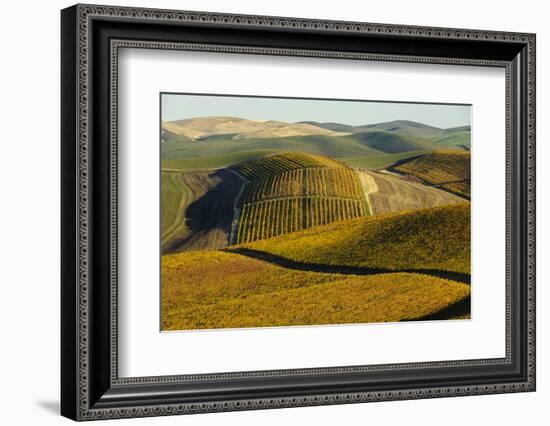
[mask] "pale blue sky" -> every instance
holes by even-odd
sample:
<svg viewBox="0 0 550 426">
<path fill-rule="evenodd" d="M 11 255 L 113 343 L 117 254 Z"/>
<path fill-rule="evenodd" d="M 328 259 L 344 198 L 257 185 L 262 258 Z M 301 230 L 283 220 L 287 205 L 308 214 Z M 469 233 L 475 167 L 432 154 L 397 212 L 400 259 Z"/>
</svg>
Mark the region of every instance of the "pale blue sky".
<svg viewBox="0 0 550 426">
<path fill-rule="evenodd" d="M 276 120 L 288 122 L 308 121 L 329 122 L 335 122 L 351 125 L 360 125 L 377 123 L 396 120 L 407 120 L 419 122 L 436 127 L 445 128 L 470 125 L 471 105 L 428 104 L 388 102 L 324 100 L 310 99 L 275 98 L 174 94 L 162 94 L 161 100 L 162 106 L 162 120 L 169 121 L 195 117 L 218 116 L 229 116 L 257 120 Z"/>
</svg>

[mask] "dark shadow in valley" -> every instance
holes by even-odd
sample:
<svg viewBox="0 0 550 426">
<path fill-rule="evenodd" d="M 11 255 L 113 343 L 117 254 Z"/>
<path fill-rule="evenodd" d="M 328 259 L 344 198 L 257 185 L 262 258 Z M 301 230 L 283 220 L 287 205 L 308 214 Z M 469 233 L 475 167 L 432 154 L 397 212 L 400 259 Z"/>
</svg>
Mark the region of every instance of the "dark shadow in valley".
<svg viewBox="0 0 550 426">
<path fill-rule="evenodd" d="M 471 297 L 470 295 L 433 313 L 423 316 L 415 318 L 401 320 L 404 321 L 417 321 L 440 320 L 446 320 L 463 316 L 471 314 Z"/>
<path fill-rule="evenodd" d="M 227 245 L 234 213 L 234 201 L 243 183 L 234 174 L 224 169 L 220 169 L 212 172 L 203 178 L 202 186 L 206 183 L 214 185 L 197 199 L 189 204 L 185 211 L 185 224 L 189 231 L 188 235 L 184 238 L 174 242 L 165 252 L 193 249 L 221 248 Z M 186 182 L 193 192 L 198 189 L 192 187 L 192 183 Z"/>
<path fill-rule="evenodd" d="M 407 269 L 395 270 L 380 268 L 370 268 L 354 266 L 336 265 L 320 264 L 303 262 L 299 262 L 280 256 L 260 251 L 240 247 L 242 248 L 231 248 L 225 249 L 226 251 L 261 260 L 290 269 L 296 270 L 317 272 L 330 273 L 353 275 L 372 275 L 394 273 L 412 273 L 428 275 L 460 282 L 470 284 L 471 278 L 469 274 L 431 269 Z"/>
<path fill-rule="evenodd" d="M 393 168 L 397 167 L 404 164 L 408 162 L 410 162 L 421 157 L 425 155 L 426 154 L 420 154 L 414 156 L 405 158 L 397 161 L 391 164 L 392 165 L 388 167 L 388 170 L 395 173 L 402 174 L 400 171 L 394 171 Z"/>
<path fill-rule="evenodd" d="M 210 189 L 201 197 L 191 203 L 187 208 L 185 213 L 186 217 L 186 224 L 193 233 L 198 233 L 207 232 L 217 228 L 221 229 L 226 232 L 228 232 L 233 216 L 233 200 L 234 194 L 229 190 L 228 173 L 221 170 L 217 170 L 209 175 L 210 179 L 219 181 L 216 186 Z"/>
</svg>

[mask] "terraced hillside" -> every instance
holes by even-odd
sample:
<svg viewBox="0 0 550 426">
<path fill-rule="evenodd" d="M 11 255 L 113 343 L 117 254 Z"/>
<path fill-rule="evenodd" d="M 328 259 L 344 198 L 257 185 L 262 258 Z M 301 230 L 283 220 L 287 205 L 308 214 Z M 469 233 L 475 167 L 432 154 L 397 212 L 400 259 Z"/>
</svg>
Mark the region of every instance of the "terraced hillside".
<svg viewBox="0 0 550 426">
<path fill-rule="evenodd" d="M 462 196 L 469 199 L 470 195 L 471 171 L 470 165 L 471 157 L 469 151 L 435 151 L 391 167 L 390 170 L 418 178 L 425 183 Z"/>
<path fill-rule="evenodd" d="M 242 197 L 239 218 L 233 241 L 238 244 L 264 239 L 342 220 L 369 215 L 370 210 L 357 172 L 341 163 L 329 158 L 298 153 L 288 153 L 267 156 L 260 159 L 248 161 L 235 165 L 233 169 L 250 181 Z"/>
</svg>

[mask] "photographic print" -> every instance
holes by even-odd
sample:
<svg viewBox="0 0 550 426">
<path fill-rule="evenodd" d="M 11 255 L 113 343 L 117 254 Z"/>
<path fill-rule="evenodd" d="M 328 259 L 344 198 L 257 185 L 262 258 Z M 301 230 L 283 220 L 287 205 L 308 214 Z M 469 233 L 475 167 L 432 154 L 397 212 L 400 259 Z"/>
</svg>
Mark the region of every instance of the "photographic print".
<svg viewBox="0 0 550 426">
<path fill-rule="evenodd" d="M 433 320 L 465 320 L 470 318 L 470 207 L 471 105 L 448 104 L 171 93 L 161 93 L 160 135 L 161 173 L 160 209 L 161 275 L 161 331 L 349 324 Z"/>
</svg>

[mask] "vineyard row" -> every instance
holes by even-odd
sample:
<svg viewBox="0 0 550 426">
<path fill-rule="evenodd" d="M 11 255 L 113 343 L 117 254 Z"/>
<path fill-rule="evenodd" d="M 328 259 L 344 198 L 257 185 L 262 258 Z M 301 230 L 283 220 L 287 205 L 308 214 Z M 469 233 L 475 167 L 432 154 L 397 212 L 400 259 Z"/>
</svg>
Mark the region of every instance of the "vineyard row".
<svg viewBox="0 0 550 426">
<path fill-rule="evenodd" d="M 316 226 L 367 215 L 369 214 L 368 206 L 365 201 L 348 199 L 319 197 L 302 197 L 296 198 L 278 199 L 258 202 L 244 205 L 242 209 L 237 232 L 237 244 L 246 243 L 298 231 Z"/>
<path fill-rule="evenodd" d="M 429 183 L 450 191 L 469 196 L 470 194 L 470 156 L 438 155 L 433 157 L 428 155 L 424 157 L 414 160 L 396 167 L 398 171 L 415 176 Z"/>
<path fill-rule="evenodd" d="M 272 175 L 261 179 L 254 179 L 249 185 L 243 198 L 243 203 L 250 203 L 272 199 L 286 197 L 309 196 L 336 197 L 364 200 L 364 193 L 359 180 L 355 171 L 343 168 L 319 168 L 315 169 L 302 169 L 284 172 L 276 175 Z"/>
<path fill-rule="evenodd" d="M 333 160 L 296 153 L 289 153 L 285 154 L 279 154 L 267 156 L 253 161 L 247 161 L 232 167 L 247 179 L 251 180 L 270 176 L 296 170 L 307 168 L 313 168 L 342 167 L 341 164 Z"/>
</svg>

